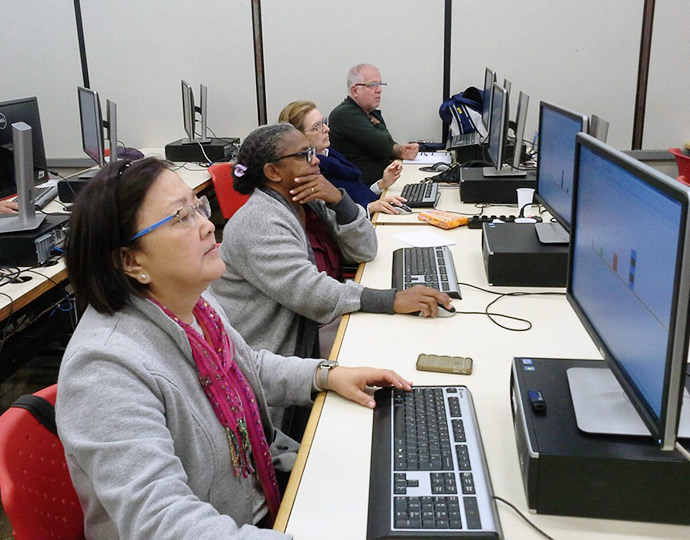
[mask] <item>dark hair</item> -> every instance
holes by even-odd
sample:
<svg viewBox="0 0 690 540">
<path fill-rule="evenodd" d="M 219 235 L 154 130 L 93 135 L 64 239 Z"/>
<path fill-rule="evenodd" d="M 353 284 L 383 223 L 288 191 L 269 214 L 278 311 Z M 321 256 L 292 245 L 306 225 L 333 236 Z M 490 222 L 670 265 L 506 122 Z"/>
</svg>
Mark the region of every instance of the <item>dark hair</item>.
<svg viewBox="0 0 690 540">
<path fill-rule="evenodd" d="M 136 232 L 138 214 L 147 193 L 157 177 L 171 166 L 169 162 L 155 158 L 147 158 L 135 161 L 118 161 L 105 166 L 97 175 L 80 193 L 74 205 L 66 240 L 66 264 L 70 281 L 74 288 L 78 302 L 91 305 L 100 313 L 112 314 L 124 306 L 130 295 L 145 296 L 146 287 L 125 274 L 122 264 L 120 248 L 129 245 L 129 240 Z"/>
<path fill-rule="evenodd" d="M 280 123 L 260 127 L 250 133 L 245 139 L 240 148 L 238 156 L 238 164 L 246 169 L 241 176 L 234 175 L 234 189 L 243 194 L 251 194 L 254 189 L 264 184 L 266 180 L 263 170 L 265 165 L 278 159 L 284 150 L 283 138 L 285 134 L 298 130 L 289 123 Z"/>
</svg>

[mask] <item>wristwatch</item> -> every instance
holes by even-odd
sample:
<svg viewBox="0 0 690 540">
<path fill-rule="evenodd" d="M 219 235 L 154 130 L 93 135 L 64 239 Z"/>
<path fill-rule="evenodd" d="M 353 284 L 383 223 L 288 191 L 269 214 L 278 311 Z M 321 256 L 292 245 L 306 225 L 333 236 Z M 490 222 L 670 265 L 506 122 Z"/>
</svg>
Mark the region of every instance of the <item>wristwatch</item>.
<svg viewBox="0 0 690 540">
<path fill-rule="evenodd" d="M 336 361 L 324 360 L 318 365 L 315 376 L 315 381 L 318 388 L 323 391 L 328 390 L 328 375 L 330 370 L 334 368 L 339 366 L 339 363 Z"/>
</svg>

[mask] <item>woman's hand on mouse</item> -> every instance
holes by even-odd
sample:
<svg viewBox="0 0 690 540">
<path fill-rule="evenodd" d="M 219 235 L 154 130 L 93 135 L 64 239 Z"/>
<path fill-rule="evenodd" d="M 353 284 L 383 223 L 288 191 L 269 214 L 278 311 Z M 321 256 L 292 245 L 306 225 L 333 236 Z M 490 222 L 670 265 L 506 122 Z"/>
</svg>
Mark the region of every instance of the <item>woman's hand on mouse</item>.
<svg viewBox="0 0 690 540">
<path fill-rule="evenodd" d="M 452 308 L 451 299 L 449 295 L 438 290 L 421 285 L 417 285 L 412 288 L 396 292 L 394 303 L 394 312 L 403 314 L 420 312 L 420 315 L 424 317 L 436 317 L 438 313 L 438 304 L 442 305 L 450 311 Z"/>
<path fill-rule="evenodd" d="M 388 214 L 400 214 L 399 206 L 408 200 L 400 196 L 388 196 L 372 202 L 367 207 L 370 215 L 376 212 L 382 212 Z"/>
</svg>

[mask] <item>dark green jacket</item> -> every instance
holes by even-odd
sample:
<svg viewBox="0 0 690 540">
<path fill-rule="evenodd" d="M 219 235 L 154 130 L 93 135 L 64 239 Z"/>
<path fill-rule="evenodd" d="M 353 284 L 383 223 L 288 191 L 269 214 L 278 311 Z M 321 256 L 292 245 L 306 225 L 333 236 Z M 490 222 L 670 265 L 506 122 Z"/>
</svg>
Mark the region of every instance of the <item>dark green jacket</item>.
<svg viewBox="0 0 690 540">
<path fill-rule="evenodd" d="M 331 146 L 343 155 L 361 170 L 363 182 L 369 186 L 381 178 L 384 170 L 395 157 L 393 153 L 393 147 L 395 143 L 387 128 L 380 111 L 376 109 L 370 114 L 381 123 L 377 124 L 372 123 L 366 112 L 358 106 L 354 100 L 349 96 L 330 113 L 329 120 Z"/>
</svg>

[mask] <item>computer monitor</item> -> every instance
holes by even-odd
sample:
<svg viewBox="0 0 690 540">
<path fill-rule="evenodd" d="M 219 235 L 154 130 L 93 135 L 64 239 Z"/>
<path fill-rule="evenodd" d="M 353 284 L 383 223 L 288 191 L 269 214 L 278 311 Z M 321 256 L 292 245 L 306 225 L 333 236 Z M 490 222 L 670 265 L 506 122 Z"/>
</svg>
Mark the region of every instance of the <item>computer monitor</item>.
<svg viewBox="0 0 690 540">
<path fill-rule="evenodd" d="M 529 104 L 529 96 L 520 91 L 516 115 L 515 142 L 515 146 L 513 160 L 512 164 L 513 168 L 518 169 L 522 160 L 522 149 L 526 124 L 528 106 Z"/>
<path fill-rule="evenodd" d="M 508 118 L 509 116 L 507 96 L 506 90 L 495 83 L 492 85 L 491 98 L 491 106 L 490 127 L 488 147 L 488 155 L 495 168 L 500 170 L 502 166 L 505 152 L 506 133 L 508 126 Z"/>
<path fill-rule="evenodd" d="M 81 130 L 83 149 L 86 154 L 101 167 L 105 165 L 104 141 L 103 124 L 100 102 L 97 92 L 88 88 L 78 87 L 78 94 Z"/>
<path fill-rule="evenodd" d="M 183 116 L 183 123 L 185 131 L 187 135 L 187 139 L 182 141 L 183 144 L 204 143 L 209 143 L 210 141 L 207 136 L 207 117 L 208 97 L 207 99 L 208 89 L 204 84 L 200 85 L 200 106 L 196 108 L 193 93 L 191 85 L 184 80 L 181 81 L 182 94 Z M 196 137 L 196 115 L 197 111 L 200 115 L 201 127 L 200 136 Z"/>
<path fill-rule="evenodd" d="M 689 342 L 688 317 L 690 294 L 690 233 L 688 221 L 690 189 L 634 159 L 585 134 L 578 134 L 575 156 L 575 183 L 567 297 L 646 427 L 663 450 L 672 450 L 675 444 L 686 374 L 686 362 Z M 618 407 L 591 403 L 595 417 L 606 416 Z M 624 420 L 616 418 L 611 425 L 617 430 Z M 576 415 L 580 426 L 579 405 L 575 401 Z M 607 370 L 597 369 L 605 376 L 611 377 Z M 611 392 L 604 392 L 602 398 L 610 397 Z"/>
<path fill-rule="evenodd" d="M 46 171 L 46 160 L 37 97 L 27 97 L 0 103 L 0 198 L 18 193 L 14 162 L 14 149 L 12 124 L 22 122 L 31 127 L 32 136 L 33 174 L 35 185 L 45 182 L 48 178 Z"/>
<path fill-rule="evenodd" d="M 535 199 L 545 207 L 557 221 L 557 224 L 551 223 L 537 224 L 536 228 L 542 243 L 567 243 L 571 224 L 571 213 L 575 157 L 575 140 L 578 133 L 587 131 L 587 117 L 561 107 L 542 101 L 540 105 L 539 126 L 538 130 L 539 136 Z"/>
<path fill-rule="evenodd" d="M 609 122 L 596 115 L 591 115 L 589 121 L 588 133 L 603 142 L 607 141 L 608 132 L 609 126 Z"/>
<path fill-rule="evenodd" d="M 483 99 L 482 112 L 482 119 L 485 127 L 488 131 L 490 127 L 491 111 L 491 97 L 493 84 L 496 82 L 496 75 L 494 71 L 487 67 L 485 70 L 485 75 Z"/>
</svg>

